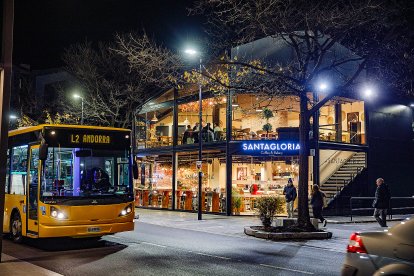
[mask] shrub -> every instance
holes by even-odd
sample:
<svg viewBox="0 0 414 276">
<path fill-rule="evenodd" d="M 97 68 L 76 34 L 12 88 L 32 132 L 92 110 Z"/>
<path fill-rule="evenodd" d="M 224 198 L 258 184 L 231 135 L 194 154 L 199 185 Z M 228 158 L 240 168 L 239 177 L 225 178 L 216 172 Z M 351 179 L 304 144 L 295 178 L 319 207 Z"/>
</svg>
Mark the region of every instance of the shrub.
<svg viewBox="0 0 414 276">
<path fill-rule="evenodd" d="M 257 204 L 257 212 L 261 221 L 262 221 L 263 226 L 267 228 L 270 227 L 273 221 L 275 214 L 283 212 L 283 202 L 282 198 L 278 197 L 262 197 L 258 199 Z"/>
</svg>

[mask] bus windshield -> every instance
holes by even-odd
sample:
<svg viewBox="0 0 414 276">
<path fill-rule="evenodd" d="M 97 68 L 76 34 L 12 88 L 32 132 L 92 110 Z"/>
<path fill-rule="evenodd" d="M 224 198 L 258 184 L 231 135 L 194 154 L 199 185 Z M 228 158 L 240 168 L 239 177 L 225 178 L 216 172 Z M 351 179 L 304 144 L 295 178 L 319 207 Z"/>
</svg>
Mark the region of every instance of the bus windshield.
<svg viewBox="0 0 414 276">
<path fill-rule="evenodd" d="M 88 148 L 70 148 L 50 147 L 48 150 L 48 156 L 42 169 L 41 186 L 41 195 L 44 197 L 84 197 L 106 195 L 118 195 L 129 194 L 132 190 L 130 178 L 129 163 L 129 150 L 100 150 Z"/>
</svg>

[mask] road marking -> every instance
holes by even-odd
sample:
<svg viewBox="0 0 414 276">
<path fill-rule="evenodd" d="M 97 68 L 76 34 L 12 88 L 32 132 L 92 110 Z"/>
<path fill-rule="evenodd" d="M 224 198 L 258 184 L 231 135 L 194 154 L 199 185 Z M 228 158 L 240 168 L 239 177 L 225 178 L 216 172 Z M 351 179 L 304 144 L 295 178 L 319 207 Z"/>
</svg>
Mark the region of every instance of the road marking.
<svg viewBox="0 0 414 276">
<path fill-rule="evenodd" d="M 264 264 L 259 264 L 259 265 L 264 267 L 273 268 L 275 269 L 288 271 L 302 273 L 302 274 L 306 274 L 313 275 L 314 273 L 306 271 L 299 270 L 293 269 L 282 267 L 270 265 Z"/>
<path fill-rule="evenodd" d="M 167 248 L 167 246 L 157 244 L 153 243 L 147 242 L 142 241 L 141 243 L 143 244 L 155 246 L 163 248 Z"/>
<path fill-rule="evenodd" d="M 193 253 L 199 255 L 210 257 L 217 258 L 225 260 L 231 260 L 231 258 L 220 256 L 208 254 L 199 252 L 188 251 L 186 252 Z"/>
</svg>

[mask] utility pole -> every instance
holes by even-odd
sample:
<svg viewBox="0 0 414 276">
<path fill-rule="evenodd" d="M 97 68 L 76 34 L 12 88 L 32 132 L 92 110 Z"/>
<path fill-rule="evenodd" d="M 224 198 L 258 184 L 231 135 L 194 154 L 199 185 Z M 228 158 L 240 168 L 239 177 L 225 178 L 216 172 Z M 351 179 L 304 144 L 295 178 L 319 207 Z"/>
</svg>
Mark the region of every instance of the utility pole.
<svg viewBox="0 0 414 276">
<path fill-rule="evenodd" d="M 13 32 L 14 10 L 14 0 L 4 0 L 2 10 L 3 19 L 2 26 L 2 36 L 0 70 L 0 150 L 0 175 L 0 261 L 1 263 L 2 249 L 3 229 L 5 194 L 6 165 L 7 156 L 8 138 L 9 116 L 9 110 L 11 90 L 12 56 L 13 44 Z"/>
</svg>

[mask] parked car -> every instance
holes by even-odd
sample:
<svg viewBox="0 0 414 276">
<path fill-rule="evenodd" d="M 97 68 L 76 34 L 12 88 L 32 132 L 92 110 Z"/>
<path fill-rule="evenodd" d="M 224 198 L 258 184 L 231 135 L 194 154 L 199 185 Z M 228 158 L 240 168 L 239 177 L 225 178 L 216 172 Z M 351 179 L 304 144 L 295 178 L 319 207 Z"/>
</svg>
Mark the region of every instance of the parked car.
<svg viewBox="0 0 414 276">
<path fill-rule="evenodd" d="M 414 275 L 414 219 L 412 218 L 403 221 L 392 227 L 381 232 L 370 232 L 352 233 L 347 249 L 347 253 L 345 261 L 342 268 L 342 276 L 376 275 L 403 275 L 410 276 Z"/>
</svg>

